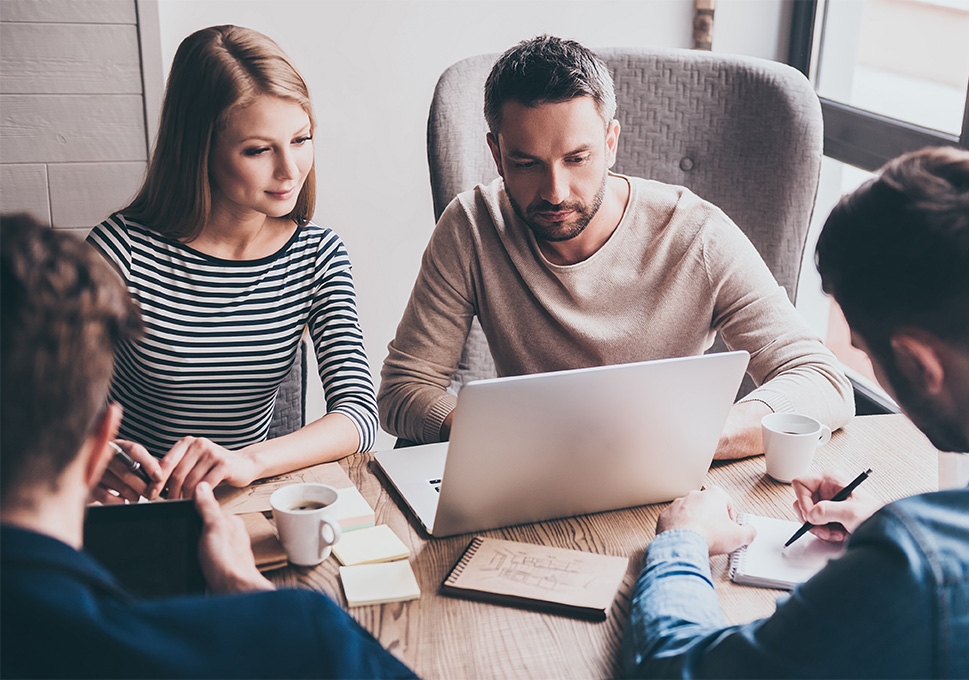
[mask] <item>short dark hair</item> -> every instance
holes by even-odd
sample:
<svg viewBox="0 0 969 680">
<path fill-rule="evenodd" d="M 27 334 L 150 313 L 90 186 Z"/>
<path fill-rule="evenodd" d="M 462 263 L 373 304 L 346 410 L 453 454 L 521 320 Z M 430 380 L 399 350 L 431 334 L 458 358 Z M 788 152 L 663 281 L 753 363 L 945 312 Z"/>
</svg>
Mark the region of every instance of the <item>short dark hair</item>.
<svg viewBox="0 0 969 680">
<path fill-rule="evenodd" d="M 116 271 L 90 245 L 70 234 L 47 228 L 26 214 L 0 216 L 0 426 L 0 491 L 4 507 L 23 501 L 18 492 L 45 482 L 53 488 L 62 472 L 73 460 L 106 405 L 116 346 L 124 340 L 136 338 L 143 330 L 140 315 Z"/>
<path fill-rule="evenodd" d="M 850 324 L 876 352 L 884 353 L 893 331 L 906 325 L 922 328 L 949 342 L 969 347 L 969 151 L 952 147 L 932 147 L 895 158 L 878 171 L 877 176 L 840 201 L 826 221 L 816 247 L 816 260 L 824 290 L 835 297 Z"/>
<path fill-rule="evenodd" d="M 584 96 L 592 97 L 606 126 L 615 118 L 616 100 L 613 80 L 605 63 L 591 51 L 577 42 L 546 35 L 542 35 L 519 43 L 500 56 L 492 68 L 485 85 L 484 114 L 491 133 L 497 135 L 502 123 L 502 106 L 506 100 L 515 100 L 530 108 L 545 103 L 557 103 Z"/>
</svg>

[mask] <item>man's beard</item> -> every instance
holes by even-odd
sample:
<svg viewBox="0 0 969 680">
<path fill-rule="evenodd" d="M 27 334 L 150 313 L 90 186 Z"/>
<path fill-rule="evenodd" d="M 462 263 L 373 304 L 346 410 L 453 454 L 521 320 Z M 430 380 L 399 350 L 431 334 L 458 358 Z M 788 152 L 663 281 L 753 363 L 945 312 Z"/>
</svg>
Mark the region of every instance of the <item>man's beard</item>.
<svg viewBox="0 0 969 680">
<path fill-rule="evenodd" d="M 570 240 L 581 234 L 595 216 L 603 203 L 608 175 L 604 173 L 602 183 L 591 205 L 587 205 L 579 201 L 555 205 L 543 200 L 530 206 L 527 213 L 514 198 L 511 193 L 506 191 L 510 202 L 517 216 L 530 228 L 537 239 L 546 242 L 558 242 Z M 532 216 L 537 212 L 567 210 L 575 211 L 568 222 L 549 226 L 538 223 Z"/>
</svg>

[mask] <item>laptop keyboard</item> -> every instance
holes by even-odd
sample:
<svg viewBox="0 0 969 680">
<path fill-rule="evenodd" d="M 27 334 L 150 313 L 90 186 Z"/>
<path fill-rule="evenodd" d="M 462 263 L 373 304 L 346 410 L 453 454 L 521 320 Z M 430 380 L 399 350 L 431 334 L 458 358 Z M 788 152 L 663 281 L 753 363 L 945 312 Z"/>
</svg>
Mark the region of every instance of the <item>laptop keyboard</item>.
<svg viewBox="0 0 969 680">
<path fill-rule="evenodd" d="M 434 479 L 427 480 L 429 484 L 431 484 L 435 491 L 439 493 L 440 492 L 441 482 L 442 481 L 439 477 Z"/>
</svg>

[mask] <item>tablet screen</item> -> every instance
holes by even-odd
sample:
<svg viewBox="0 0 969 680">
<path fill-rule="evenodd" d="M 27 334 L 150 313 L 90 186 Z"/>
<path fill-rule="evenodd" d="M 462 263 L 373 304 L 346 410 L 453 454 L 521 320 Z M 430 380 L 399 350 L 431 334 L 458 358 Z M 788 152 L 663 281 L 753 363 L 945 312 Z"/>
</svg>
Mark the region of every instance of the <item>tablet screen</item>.
<svg viewBox="0 0 969 680">
<path fill-rule="evenodd" d="M 205 585 L 198 559 L 198 546 L 202 525 L 192 500 L 177 500 L 121 505 L 90 506 L 87 510 L 84 527 L 84 548 L 108 570 L 130 593 L 141 598 L 162 598 L 181 595 L 205 593 Z"/>
</svg>

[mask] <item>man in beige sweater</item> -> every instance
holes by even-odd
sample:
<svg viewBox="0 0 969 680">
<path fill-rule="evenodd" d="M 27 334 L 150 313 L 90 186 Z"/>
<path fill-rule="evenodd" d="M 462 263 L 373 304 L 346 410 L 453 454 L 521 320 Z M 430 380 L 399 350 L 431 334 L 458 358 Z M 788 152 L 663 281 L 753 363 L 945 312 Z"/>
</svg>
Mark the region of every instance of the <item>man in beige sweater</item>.
<svg viewBox="0 0 969 680">
<path fill-rule="evenodd" d="M 611 173 L 620 132 L 612 80 L 604 63 L 577 43 L 543 35 L 511 48 L 496 62 L 485 86 L 485 114 L 490 130 L 487 138 L 501 178 L 457 196 L 443 213 L 425 252 L 420 273 L 383 367 L 378 400 L 382 427 L 399 437 L 420 442 L 447 440 L 456 398 L 445 390 L 457 366 L 473 317 L 478 316 L 500 375 L 513 375 L 699 354 L 709 348 L 718 329 L 730 349 L 745 349 L 752 355 L 748 371 L 758 387 L 732 408 L 717 449 L 717 458 L 737 458 L 763 452 L 759 420 L 771 411 L 795 411 L 811 415 L 835 429 L 854 415 L 851 387 L 834 358 L 808 328 L 745 235 L 719 209 L 681 187 Z"/>
</svg>

